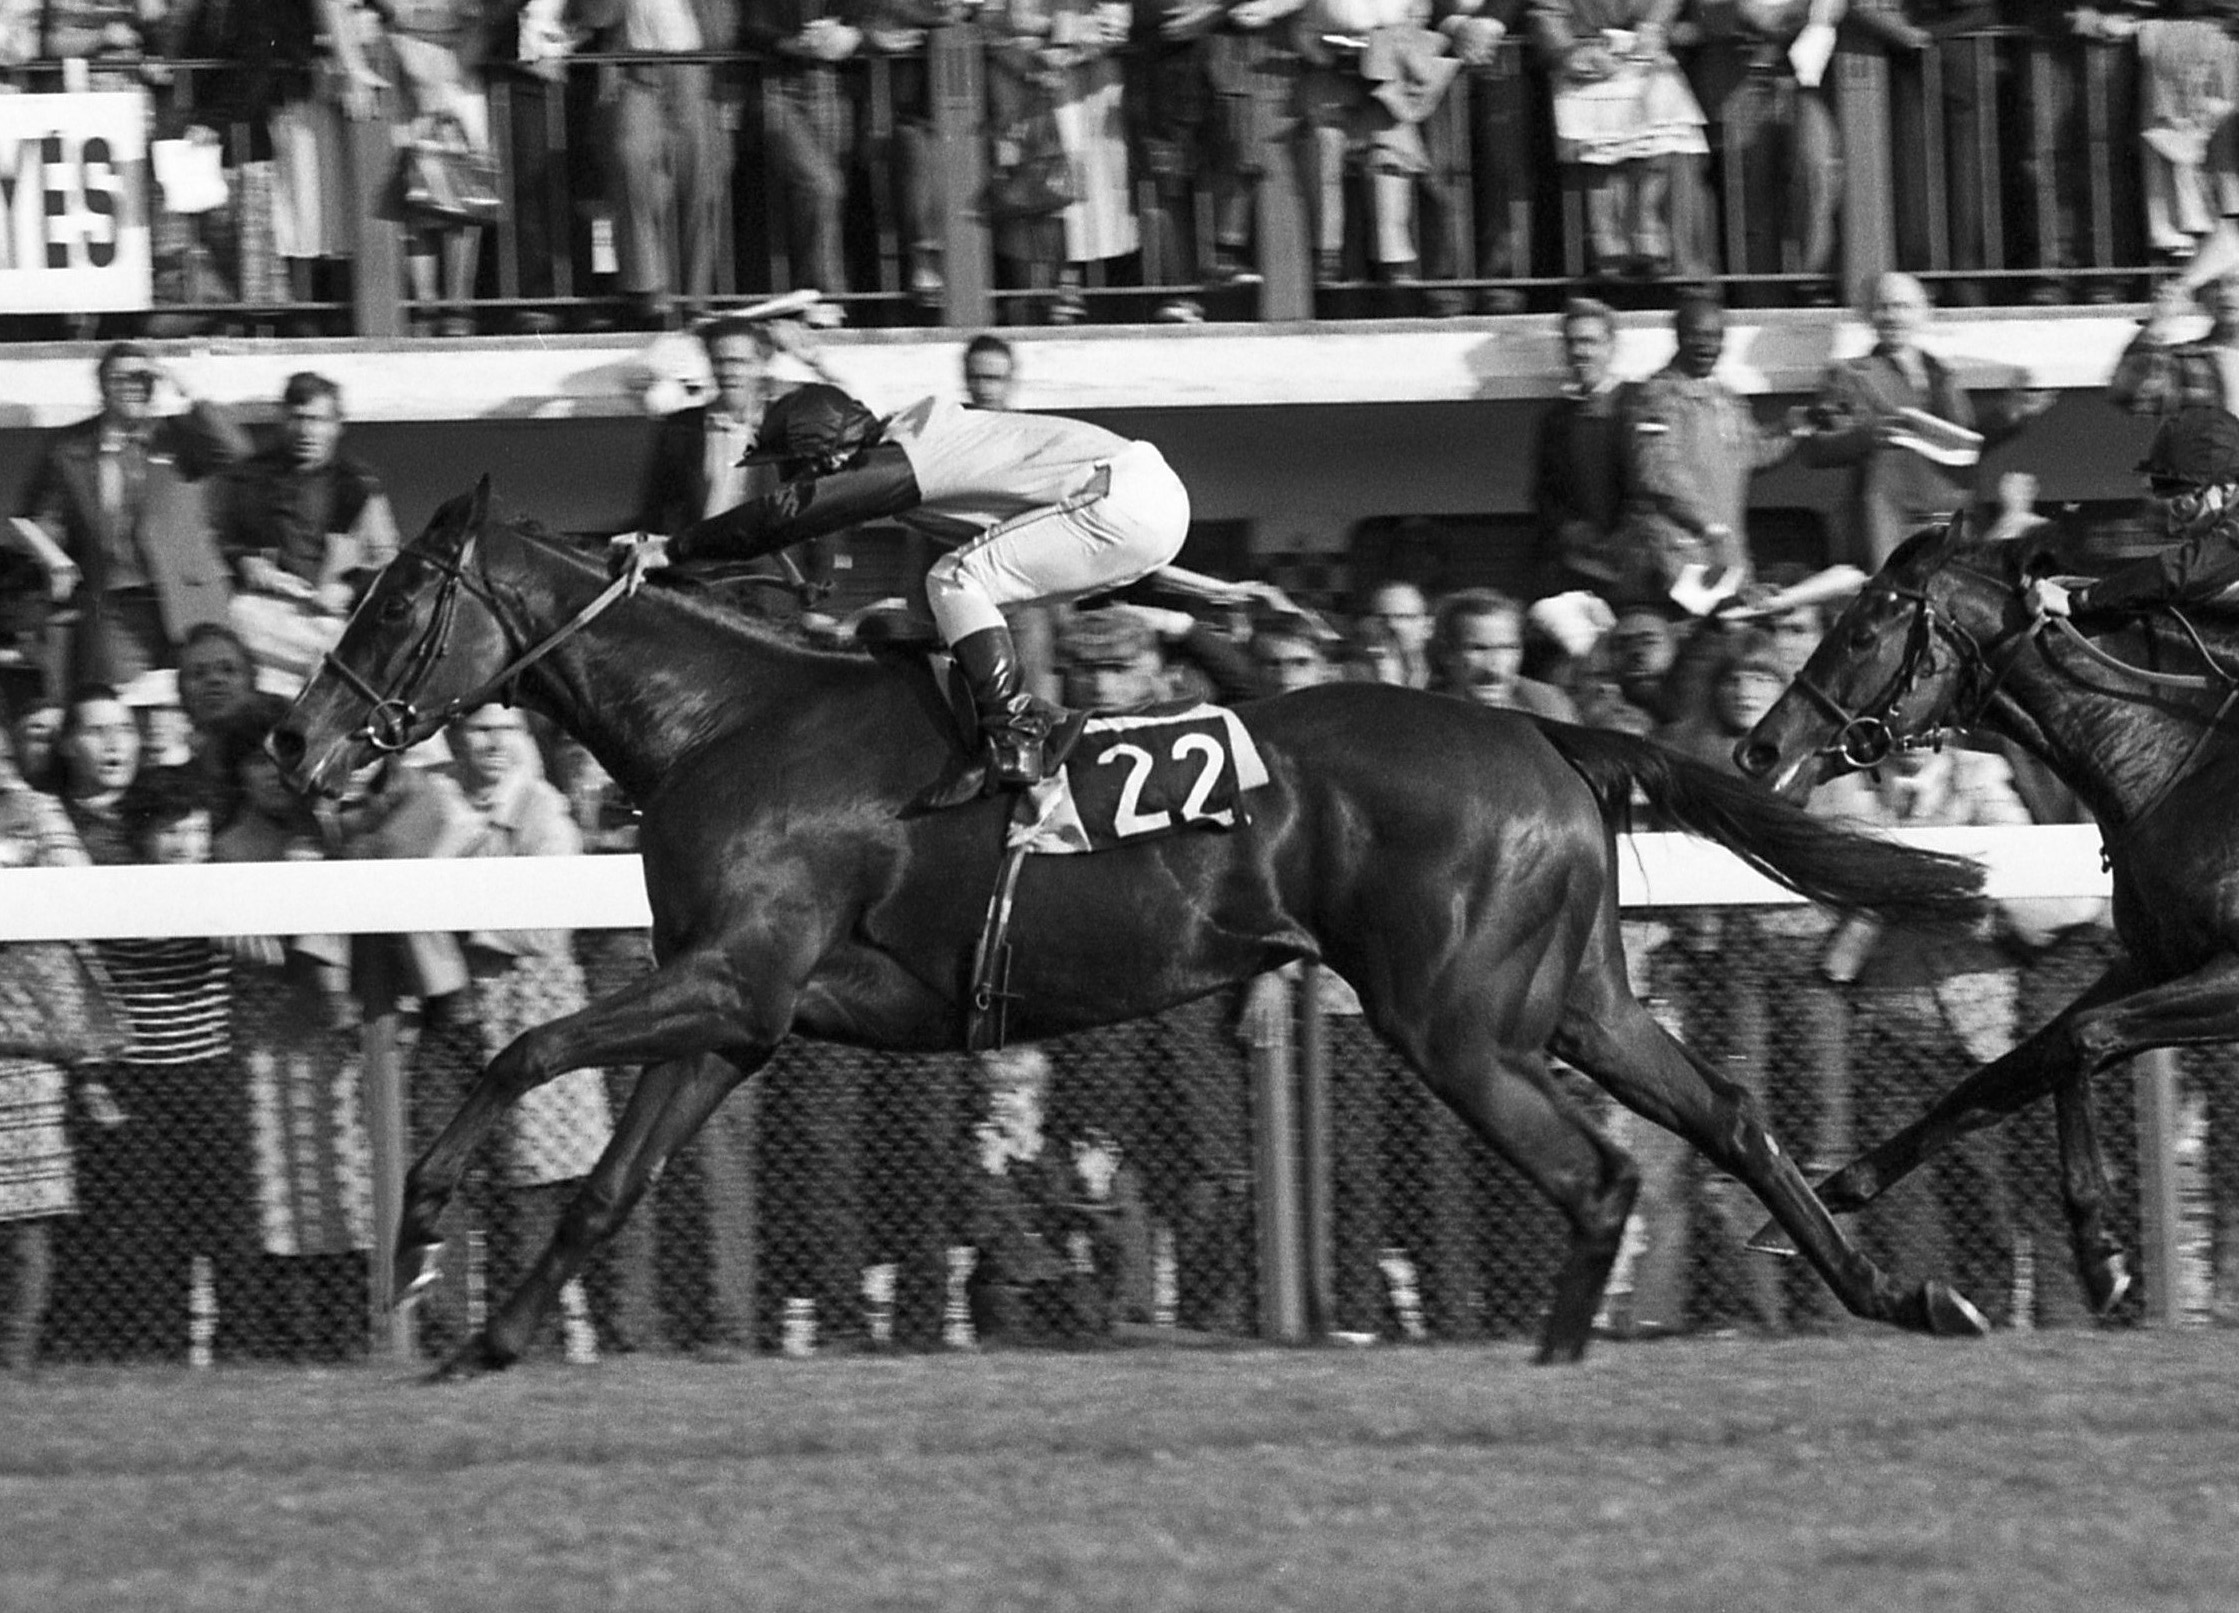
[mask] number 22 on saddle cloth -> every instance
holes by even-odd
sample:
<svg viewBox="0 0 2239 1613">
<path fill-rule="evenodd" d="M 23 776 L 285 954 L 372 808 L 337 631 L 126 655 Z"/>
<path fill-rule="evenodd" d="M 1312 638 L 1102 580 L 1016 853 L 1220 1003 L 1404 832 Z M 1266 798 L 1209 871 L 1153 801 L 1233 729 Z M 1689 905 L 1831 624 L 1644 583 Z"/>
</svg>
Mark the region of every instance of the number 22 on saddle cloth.
<svg viewBox="0 0 2239 1613">
<path fill-rule="evenodd" d="M 1089 719 L 1059 773 L 1023 793 L 1011 827 L 1010 847 L 1037 853 L 1077 853 L 1102 850 L 1192 828 L 1228 829 L 1250 820 L 1245 793 L 1268 782 L 1268 771 L 1243 723 L 1228 709 L 1200 701 Z"/>
</svg>

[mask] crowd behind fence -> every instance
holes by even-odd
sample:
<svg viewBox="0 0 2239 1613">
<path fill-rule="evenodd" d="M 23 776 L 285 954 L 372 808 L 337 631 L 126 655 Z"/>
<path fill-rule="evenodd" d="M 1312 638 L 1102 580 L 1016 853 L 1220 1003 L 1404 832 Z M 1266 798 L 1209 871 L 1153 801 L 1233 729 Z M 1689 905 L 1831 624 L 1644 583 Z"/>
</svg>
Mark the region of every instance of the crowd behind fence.
<svg viewBox="0 0 2239 1613">
<path fill-rule="evenodd" d="M 582 1359 L 622 1350 L 787 1353 L 1313 1337 L 1357 1343 L 1527 1338 L 1538 1322 L 1564 1239 L 1559 1217 L 1367 1033 L 1336 977 L 1306 970 L 1139 1021 L 989 1056 L 909 1057 L 793 1042 L 673 1160 L 615 1243 L 571 1290 L 541 1349 Z M 70 1068 L 62 1100 L 75 1204 L 47 1221 L 52 1301 L 33 1328 L 17 1308 L 9 1348 L 23 1362 L 337 1362 L 395 1349 L 434 1356 L 458 1344 L 532 1259 L 557 1210 L 627 1098 L 635 1071 L 597 1071 L 589 1088 L 520 1105 L 477 1159 L 446 1225 L 445 1280 L 402 1326 L 386 1314 L 386 1252 L 403 1153 L 425 1146 L 489 1054 L 491 998 L 473 991 L 420 997 L 404 970 L 370 961 L 363 936 L 350 1006 L 303 1035 L 299 1009 L 238 964 L 227 997 L 229 1055 L 166 1067 L 129 1055 Z M 1966 971 L 1907 986 L 1831 979 L 1835 921 L 1805 906 L 1630 907 L 1627 938 L 1637 984 L 1665 1022 L 1767 1102 L 1776 1132 L 1814 1167 L 1847 1158 L 2066 1001 L 2104 966 L 2113 943 L 2098 923 L 2007 932 Z M 2149 1059 L 2100 1086 L 2120 1236 L 2144 1256 L 2143 1311 L 2167 1322 L 2229 1316 L 2239 1293 L 2229 1049 Z M 2089 1321 L 2067 1254 L 2050 1115 L 2042 1106 L 1968 1141 L 1855 1219 L 1867 1251 L 1905 1277 L 1951 1276 L 2001 1328 L 2062 1327 Z M 1834 1326 L 1839 1312 L 1809 1270 L 1741 1248 L 1763 1213 L 1740 1189 L 1579 1082 L 1578 1092 L 1641 1163 L 1645 1187 L 1601 1322 L 1620 1337 L 1727 1329 L 1772 1334 Z M 195 886 L 164 929 L 209 922 L 214 901 L 251 923 L 390 924 L 424 891 L 460 903 L 456 866 L 386 864 L 387 902 L 347 920 L 316 866 L 276 867 L 249 884 Z M 648 963 L 622 882 L 602 878 L 556 901 L 580 913 L 569 955 L 589 991 L 611 989 Z M 1635 840 L 1629 896 L 1722 886 L 1736 902 L 1754 893 L 1728 857 Z M 90 870 L 84 904 L 17 906 L 9 935 L 116 931 L 116 870 Z M 542 861 L 485 897 L 490 925 L 549 920 L 559 864 Z M 2041 893 L 2074 837 L 2041 828 L 1993 836 L 1999 860 Z M 165 940 L 93 942 L 114 968 Z M 22 1295 L 29 1240 L 8 1240 L 12 1300 Z M 0 1206 L 28 1179 L 0 1168 Z"/>
<path fill-rule="evenodd" d="M 97 7 L 51 6 L 47 33 L 0 40 L 15 88 L 144 91 L 155 156 L 146 177 L 157 309 L 107 321 L 153 334 L 458 334 L 655 327 L 766 293 L 813 285 L 855 324 L 898 325 L 1428 316 L 1549 310 L 1579 286 L 1658 306 L 1675 280 L 1721 279 L 1737 303 L 1826 305 L 1888 267 L 1918 271 L 1951 303 L 2133 300 L 2209 233 L 2239 179 L 2215 86 L 2239 49 L 2218 23 L 2190 19 L 2011 27 L 1854 9 L 1829 60 L 1800 8 L 1688 6 L 1668 30 L 1627 10 L 1542 0 L 1506 29 L 1487 9 L 1285 5 L 882 7 L 869 19 L 804 6 L 798 31 L 754 24 L 736 41 L 695 25 L 651 51 L 634 22 L 593 33 L 526 11 L 431 4 L 320 8 L 325 34 L 262 24 L 277 7 L 185 8 L 185 28 L 150 29 L 121 9 L 72 50 L 53 20 Z M 97 316 L 54 313 L 9 320 L 16 336 L 93 335 Z M 65 212 L 93 178 L 48 178 Z"/>
</svg>

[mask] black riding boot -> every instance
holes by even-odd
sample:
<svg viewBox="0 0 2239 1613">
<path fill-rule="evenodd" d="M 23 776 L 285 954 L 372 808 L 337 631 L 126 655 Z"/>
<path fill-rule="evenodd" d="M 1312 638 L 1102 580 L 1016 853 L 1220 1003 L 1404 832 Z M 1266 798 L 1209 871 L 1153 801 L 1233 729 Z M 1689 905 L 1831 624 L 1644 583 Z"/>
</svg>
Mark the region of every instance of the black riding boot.
<svg viewBox="0 0 2239 1613">
<path fill-rule="evenodd" d="M 1044 777 L 1045 744 L 1062 711 L 1024 690 L 1019 662 L 1010 632 L 1004 626 L 967 633 L 950 647 L 952 656 L 969 684 L 981 732 L 988 746 L 992 780 L 1005 787 L 1020 788 L 1039 782 Z"/>
</svg>

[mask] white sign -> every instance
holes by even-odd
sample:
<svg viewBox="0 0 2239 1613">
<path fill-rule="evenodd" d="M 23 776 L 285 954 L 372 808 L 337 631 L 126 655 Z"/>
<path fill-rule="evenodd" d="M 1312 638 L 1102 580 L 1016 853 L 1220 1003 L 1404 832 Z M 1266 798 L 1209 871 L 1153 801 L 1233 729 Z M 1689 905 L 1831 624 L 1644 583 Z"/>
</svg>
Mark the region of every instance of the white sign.
<svg viewBox="0 0 2239 1613">
<path fill-rule="evenodd" d="M 152 299 L 152 270 L 146 198 L 148 109 L 145 96 L 137 90 L 0 96 L 0 312 L 86 312 L 148 308 Z"/>
</svg>

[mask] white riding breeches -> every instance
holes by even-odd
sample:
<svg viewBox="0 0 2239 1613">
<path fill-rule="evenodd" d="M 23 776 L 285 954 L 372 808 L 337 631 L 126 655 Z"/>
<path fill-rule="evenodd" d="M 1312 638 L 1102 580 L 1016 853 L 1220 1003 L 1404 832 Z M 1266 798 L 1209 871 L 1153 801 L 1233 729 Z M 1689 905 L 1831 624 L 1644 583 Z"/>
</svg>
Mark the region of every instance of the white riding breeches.
<svg viewBox="0 0 2239 1613">
<path fill-rule="evenodd" d="M 1175 558 L 1187 534 L 1191 509 L 1185 487 L 1154 445 L 1135 441 L 1103 466 L 1105 488 L 1006 520 L 937 561 L 927 576 L 927 600 L 944 641 L 952 644 L 967 634 L 1003 625 L 1003 607 L 1065 600 L 1131 583 Z"/>
</svg>

